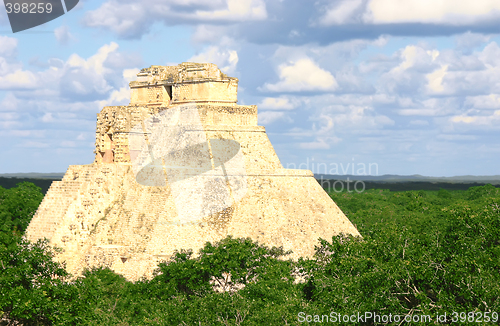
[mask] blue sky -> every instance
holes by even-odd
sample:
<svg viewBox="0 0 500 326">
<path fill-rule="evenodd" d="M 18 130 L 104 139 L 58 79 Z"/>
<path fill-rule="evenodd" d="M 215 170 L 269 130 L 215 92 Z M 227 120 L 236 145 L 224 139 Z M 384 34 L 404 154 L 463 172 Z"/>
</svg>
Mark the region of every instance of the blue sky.
<svg viewBox="0 0 500 326">
<path fill-rule="evenodd" d="M 258 104 L 260 125 L 264 125 L 283 166 L 308 168 L 317 173 L 352 173 L 353 165 L 355 173 L 443 176 L 500 174 L 500 2 L 493 0 L 462 1 L 394 0 L 307 1 L 291 0 L 151 0 L 147 1 L 113 0 L 80 0 L 79 4 L 64 16 L 36 28 L 12 34 L 4 6 L 0 9 L 0 173 L 31 172 L 64 172 L 69 165 L 88 164 L 93 161 L 96 115 L 105 105 L 125 105 L 129 103 L 128 85 L 140 68 L 156 65 L 170 65 L 186 61 L 215 63 L 226 73 L 239 79 L 239 104 Z"/>
</svg>

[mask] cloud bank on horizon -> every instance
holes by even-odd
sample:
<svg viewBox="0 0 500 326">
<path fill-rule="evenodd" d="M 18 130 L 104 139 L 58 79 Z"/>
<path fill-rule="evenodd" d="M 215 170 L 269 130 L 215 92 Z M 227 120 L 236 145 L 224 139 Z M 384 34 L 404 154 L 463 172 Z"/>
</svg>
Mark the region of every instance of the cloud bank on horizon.
<svg viewBox="0 0 500 326">
<path fill-rule="evenodd" d="M 169 65 L 187 61 L 215 63 L 225 72 L 240 79 L 239 102 L 243 104 L 257 104 L 259 108 L 259 124 L 264 125 L 284 167 L 310 168 L 316 173 L 342 174 L 338 166 L 354 165 L 356 174 L 415 174 L 438 176 L 500 174 L 500 24 L 500 2 L 492 0 L 477 0 L 473 2 L 414 0 L 355 0 L 306 2 L 297 0 L 154 0 L 143 2 L 124 0 L 83 0 L 67 15 L 31 30 L 14 34 L 10 33 L 6 11 L 0 8 L 0 128 L 2 152 L 0 173 L 29 172 L 61 172 L 72 164 L 87 164 L 93 161 L 96 114 L 106 105 L 129 104 L 128 85 L 140 68 L 156 65 Z M 370 171 L 361 168 L 370 164 L 378 169 Z"/>
</svg>

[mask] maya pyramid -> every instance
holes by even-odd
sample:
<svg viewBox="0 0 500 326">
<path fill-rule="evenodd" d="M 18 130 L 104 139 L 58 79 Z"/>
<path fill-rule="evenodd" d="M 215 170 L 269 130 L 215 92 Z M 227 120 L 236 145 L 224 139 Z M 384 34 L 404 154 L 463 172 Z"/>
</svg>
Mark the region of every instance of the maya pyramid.
<svg viewBox="0 0 500 326">
<path fill-rule="evenodd" d="M 293 251 L 292 258 L 313 255 L 319 238 L 329 239 L 339 233 L 359 235 L 357 230 L 317 182 L 311 171 L 284 169 L 279 160 L 266 134 L 265 128 L 257 125 L 257 106 L 237 105 L 238 79 L 226 76 L 213 64 L 182 63 L 176 66 L 152 66 L 141 71 L 130 85 L 132 95 L 129 106 L 105 106 L 97 116 L 95 160 L 91 165 L 70 165 L 62 181 L 53 182 L 27 229 L 26 235 L 29 240 L 48 238 L 51 244 L 63 249 L 56 259 L 66 262 L 67 270 L 77 276 L 86 268 L 105 265 L 130 280 L 151 276 L 158 263 L 169 258 L 176 249 L 192 249 L 196 252 L 208 241 L 212 243 L 228 236 L 247 237 L 269 246 L 282 246 Z"/>
</svg>

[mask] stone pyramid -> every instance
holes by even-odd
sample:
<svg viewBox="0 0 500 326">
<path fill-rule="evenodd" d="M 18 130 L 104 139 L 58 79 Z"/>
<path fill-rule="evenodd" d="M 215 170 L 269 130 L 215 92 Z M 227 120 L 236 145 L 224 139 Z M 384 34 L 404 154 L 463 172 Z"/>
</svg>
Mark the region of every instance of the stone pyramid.
<svg viewBox="0 0 500 326">
<path fill-rule="evenodd" d="M 292 258 L 312 255 L 320 237 L 326 239 L 340 233 L 359 235 L 356 229 L 314 178 L 311 171 L 284 169 L 279 160 L 266 134 L 265 128 L 257 125 L 257 106 L 237 105 L 238 79 L 226 76 L 213 64 L 182 63 L 176 66 L 153 66 L 141 70 L 136 81 L 130 83 L 131 103 L 127 106 L 105 106 L 97 116 L 95 160 L 91 165 L 70 165 L 62 181 L 53 182 L 26 231 L 27 239 L 49 238 L 51 244 L 63 249 L 56 259 L 66 262 L 68 271 L 76 275 L 93 266 L 106 266 L 132 280 L 151 276 L 158 263 L 169 258 L 176 249 L 193 249 L 196 253 L 207 241 L 214 242 L 227 236 L 248 237 L 270 246 L 282 246 L 293 251 Z"/>
</svg>

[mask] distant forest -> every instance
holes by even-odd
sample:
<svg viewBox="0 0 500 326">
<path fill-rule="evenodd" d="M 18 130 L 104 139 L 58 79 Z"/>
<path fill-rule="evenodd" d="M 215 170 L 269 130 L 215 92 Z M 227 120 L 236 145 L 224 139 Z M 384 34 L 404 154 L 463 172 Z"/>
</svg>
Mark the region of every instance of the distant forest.
<svg viewBox="0 0 500 326">
<path fill-rule="evenodd" d="M 45 194 L 48 190 L 53 181 L 59 181 L 62 179 L 48 179 L 30 178 L 26 178 L 6 177 L 0 177 L 0 187 L 4 187 L 2 188 L 7 189 L 13 188 L 18 184 L 22 182 L 29 182 L 34 184 L 42 189 L 42 193 Z"/>
<path fill-rule="evenodd" d="M 391 182 L 379 181 L 363 181 L 364 185 L 364 190 L 379 189 L 394 191 L 408 191 L 412 190 L 417 191 L 421 190 L 430 191 L 436 191 L 442 189 L 451 191 L 454 190 L 467 190 L 471 187 L 479 186 L 483 186 L 489 183 L 471 182 L 466 183 L 444 182 L 412 181 Z M 0 186 L 6 189 L 14 188 L 18 183 L 25 182 L 30 182 L 41 188 L 43 193 L 45 195 L 53 181 L 59 181 L 62 179 L 21 178 L 11 177 L 0 177 Z M 342 186 L 344 187 L 344 191 L 347 190 L 348 183 L 344 180 L 317 180 L 327 192 L 336 192 L 340 191 Z M 349 181 L 349 190 L 355 191 L 354 186 L 356 181 Z M 363 185 L 359 181 L 355 188 L 359 191 L 363 189 Z M 500 184 L 495 185 L 495 187 L 500 188 Z"/>
<path fill-rule="evenodd" d="M 355 191 L 354 187 L 356 186 L 356 189 L 359 193 L 363 188 L 364 183 L 364 190 L 379 189 L 394 191 L 417 191 L 421 190 L 428 191 L 436 191 L 441 189 L 450 190 L 467 190 L 472 187 L 488 185 L 487 181 L 486 183 L 471 182 L 465 183 L 439 182 L 417 181 L 387 182 L 381 181 L 380 182 L 372 181 L 354 181 L 350 181 L 348 185 L 346 180 L 318 180 L 317 180 L 327 192 L 341 192 L 343 187 L 344 187 L 343 191 L 346 191 L 348 186 L 351 191 Z M 493 186 L 500 188 L 499 184 Z"/>
</svg>

